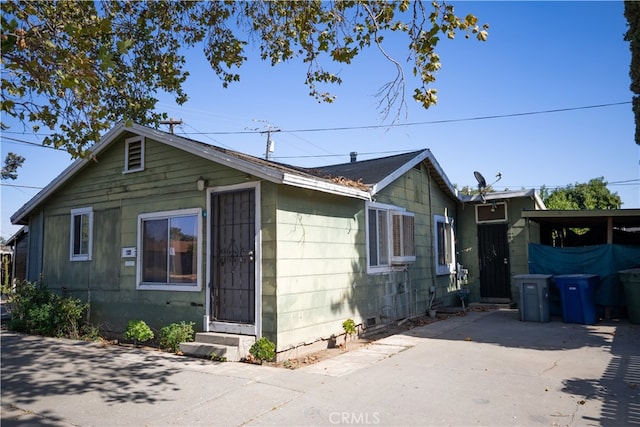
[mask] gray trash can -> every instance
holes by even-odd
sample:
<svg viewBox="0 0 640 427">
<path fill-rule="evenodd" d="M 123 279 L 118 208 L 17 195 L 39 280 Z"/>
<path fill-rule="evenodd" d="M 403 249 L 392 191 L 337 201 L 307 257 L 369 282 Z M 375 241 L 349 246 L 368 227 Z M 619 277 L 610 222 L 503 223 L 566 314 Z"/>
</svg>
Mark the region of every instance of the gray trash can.
<svg viewBox="0 0 640 427">
<path fill-rule="evenodd" d="M 526 274 L 522 275 L 515 275 L 513 278 L 519 290 L 520 297 L 519 303 L 520 321 L 548 322 L 550 317 L 549 312 L 549 288 L 552 275 L 538 274 Z"/>
</svg>

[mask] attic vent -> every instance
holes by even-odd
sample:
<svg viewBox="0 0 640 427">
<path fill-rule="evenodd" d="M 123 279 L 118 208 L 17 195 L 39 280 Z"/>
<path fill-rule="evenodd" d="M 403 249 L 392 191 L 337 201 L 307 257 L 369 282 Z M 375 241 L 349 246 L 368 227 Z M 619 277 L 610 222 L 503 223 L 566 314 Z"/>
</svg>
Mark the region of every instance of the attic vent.
<svg viewBox="0 0 640 427">
<path fill-rule="evenodd" d="M 144 137 L 135 137 L 133 138 L 129 138 L 125 140 L 125 172 L 131 172 L 140 171 L 144 169 Z"/>
</svg>

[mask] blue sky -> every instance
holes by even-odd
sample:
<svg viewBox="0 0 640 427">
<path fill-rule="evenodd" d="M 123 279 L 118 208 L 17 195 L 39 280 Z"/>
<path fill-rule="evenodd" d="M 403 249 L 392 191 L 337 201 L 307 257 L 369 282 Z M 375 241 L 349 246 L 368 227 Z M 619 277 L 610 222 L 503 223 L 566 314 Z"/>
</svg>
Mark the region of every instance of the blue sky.
<svg viewBox="0 0 640 427">
<path fill-rule="evenodd" d="M 301 166 L 313 166 L 349 162 L 349 152 L 357 151 L 361 160 L 429 147 L 453 184 L 475 186 L 474 170 L 480 171 L 490 183 L 499 171 L 503 178 L 493 186 L 497 190 L 564 186 L 604 176 L 610 190 L 621 196 L 624 208 L 640 208 L 640 147 L 635 144 L 629 73 L 630 50 L 623 38 L 627 28 L 622 1 L 592 2 L 454 2 L 457 15 L 474 14 L 490 25 L 488 42 L 482 44 L 473 39 L 442 40 L 438 50 L 443 65 L 433 86 L 438 89 L 438 105 L 425 111 L 409 98 L 407 111 L 393 127 L 381 119 L 375 92 L 394 76 L 395 70 L 373 48 L 349 65 L 326 65 L 343 77 L 343 85 L 331 89 L 338 99 L 332 104 L 319 104 L 309 96 L 304 81 L 306 68 L 301 62 L 270 67 L 254 55 L 240 71 L 241 80 L 225 90 L 197 50 L 190 55 L 188 66 L 191 73 L 186 88 L 191 100 L 179 107 L 168 98 L 161 99 L 158 109 L 185 123 L 174 130 L 177 134 L 261 157 L 265 154 L 266 134 L 244 132 L 251 129 L 266 130 L 267 123 L 281 131 L 273 134 L 275 145 L 274 160 Z M 31 134 L 3 134 L 2 159 L 11 150 L 27 158 L 18 180 L 1 183 L 2 237 L 8 238 L 19 228 L 10 224 L 9 217 L 72 162 L 67 153 L 12 142 L 7 136 L 39 143 L 40 138 Z M 408 55 L 399 41 L 389 38 L 385 47 L 390 55 L 402 61 Z M 414 82 L 409 80 L 407 94 L 411 94 Z M 9 130 L 23 132 L 18 123 Z M 358 127 L 381 126 L 370 130 Z M 599 108 L 583 108 L 616 103 Z"/>
</svg>

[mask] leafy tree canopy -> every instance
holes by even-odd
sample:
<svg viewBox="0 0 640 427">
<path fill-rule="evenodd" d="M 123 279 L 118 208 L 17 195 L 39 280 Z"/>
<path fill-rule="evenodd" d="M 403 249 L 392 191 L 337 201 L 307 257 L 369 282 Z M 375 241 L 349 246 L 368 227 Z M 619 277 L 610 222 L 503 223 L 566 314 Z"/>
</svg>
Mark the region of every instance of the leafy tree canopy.
<svg viewBox="0 0 640 427">
<path fill-rule="evenodd" d="M 1 171 L 1 179 L 3 180 L 10 179 L 15 180 L 17 177 L 17 169 L 22 166 L 24 161 L 24 157 L 18 155 L 10 151 L 5 158 L 4 165 Z"/>
<path fill-rule="evenodd" d="M 602 209 L 620 209 L 622 205 L 622 201 L 620 197 L 617 193 L 611 193 L 607 187 L 607 183 L 602 177 L 592 179 L 587 183 L 578 183 L 561 188 L 550 190 L 544 185 L 541 189 L 541 196 L 545 204 L 548 209 L 571 210 Z"/>
<path fill-rule="evenodd" d="M 475 15 L 456 16 L 452 5 L 437 1 L 291 1 L 76 1 L 7 1 L 1 3 L 2 101 L 1 111 L 38 131 L 42 125 L 54 133 L 44 139 L 45 144 L 65 149 L 74 157 L 81 156 L 116 122 L 123 120 L 152 125 L 168 117 L 154 111 L 157 92 L 172 94 L 179 105 L 188 100 L 182 86 L 189 74 L 184 53 L 188 48 L 199 46 L 224 87 L 241 79 L 238 70 L 247 59 L 245 49 L 248 44 L 258 45 L 261 58 L 273 65 L 297 59 L 308 65 L 305 82 L 312 96 L 322 102 L 333 102 L 333 96 L 322 89 L 327 85 L 343 83 L 341 78 L 326 67 L 333 63 L 348 64 L 366 48 L 375 47 L 396 66 L 397 75 L 379 90 L 380 106 L 384 114 L 405 109 L 405 75 L 403 65 L 384 51 L 383 36 L 392 32 L 404 34 L 408 53 L 408 67 L 419 82 L 411 96 L 426 109 L 437 103 L 436 89 L 431 87 L 441 63 L 435 48 L 442 37 L 451 39 L 460 33 L 486 41 L 488 25 L 480 26 Z"/>
<path fill-rule="evenodd" d="M 624 13 L 629 25 L 628 31 L 625 35 L 625 40 L 630 42 L 631 57 L 630 72 L 631 81 L 630 88 L 634 95 L 632 101 L 632 106 L 634 114 L 636 127 L 635 134 L 635 142 L 640 145 L 640 1 L 624 1 Z"/>
</svg>

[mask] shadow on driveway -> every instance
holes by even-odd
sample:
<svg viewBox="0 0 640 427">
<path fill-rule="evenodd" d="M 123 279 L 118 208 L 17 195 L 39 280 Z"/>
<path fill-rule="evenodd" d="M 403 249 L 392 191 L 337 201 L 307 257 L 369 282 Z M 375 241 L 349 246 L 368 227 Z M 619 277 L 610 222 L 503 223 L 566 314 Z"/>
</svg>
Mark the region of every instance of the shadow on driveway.
<svg viewBox="0 0 640 427">
<path fill-rule="evenodd" d="M 180 371 L 180 365 L 167 369 L 166 365 L 160 365 L 155 362 L 161 359 L 166 361 L 167 355 L 156 355 L 152 352 L 141 350 L 145 352 L 143 365 L 135 361 L 141 359 L 128 357 L 132 349 L 121 349 L 116 346 L 102 346 L 95 343 L 67 340 L 60 340 L 35 336 L 23 336 L 3 331 L 1 338 L 2 348 L 20 345 L 20 351 L 3 351 L 1 356 L 2 366 L 2 390 L 11 390 L 13 404 L 19 406 L 33 403 L 45 396 L 79 395 L 97 392 L 110 405 L 121 403 L 157 403 L 163 401 L 163 391 L 172 387 L 171 376 Z"/>
</svg>

